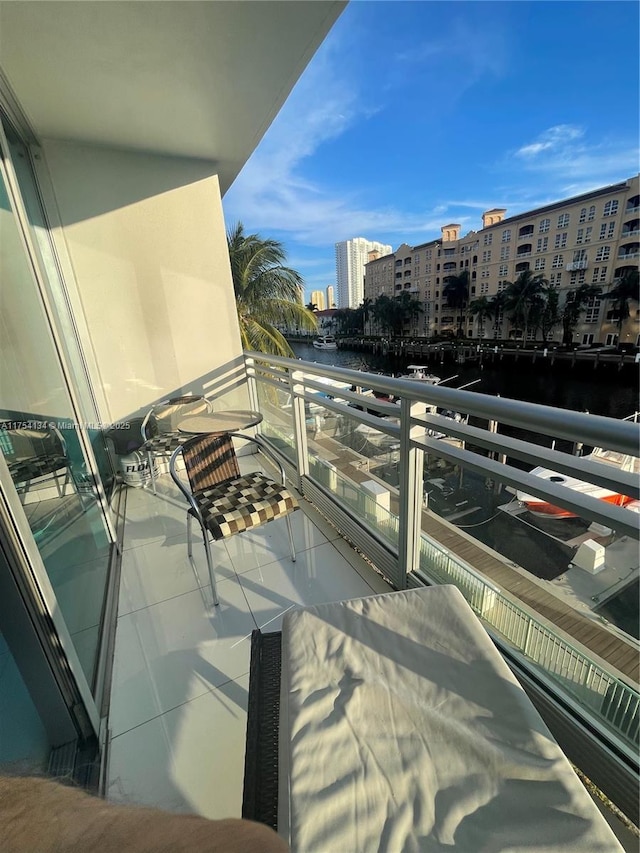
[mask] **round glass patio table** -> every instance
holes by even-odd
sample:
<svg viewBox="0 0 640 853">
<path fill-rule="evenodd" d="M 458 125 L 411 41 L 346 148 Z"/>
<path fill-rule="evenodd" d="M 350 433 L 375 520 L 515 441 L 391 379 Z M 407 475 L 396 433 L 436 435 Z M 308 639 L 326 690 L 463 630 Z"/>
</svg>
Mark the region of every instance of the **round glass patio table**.
<svg viewBox="0 0 640 853">
<path fill-rule="evenodd" d="M 258 424 L 263 421 L 263 415 L 259 412 L 248 410 L 227 410 L 186 417 L 178 423 L 178 430 L 188 435 L 234 432 L 249 428 Z"/>
</svg>

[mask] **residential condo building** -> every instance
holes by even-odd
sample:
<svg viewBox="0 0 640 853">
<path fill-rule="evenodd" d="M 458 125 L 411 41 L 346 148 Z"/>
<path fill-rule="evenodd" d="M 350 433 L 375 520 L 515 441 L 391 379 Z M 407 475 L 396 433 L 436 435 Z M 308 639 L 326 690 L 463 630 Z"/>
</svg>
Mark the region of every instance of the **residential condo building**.
<svg viewBox="0 0 640 853">
<path fill-rule="evenodd" d="M 362 303 L 364 296 L 364 269 L 373 252 L 373 257 L 390 254 L 393 248 L 389 246 L 360 237 L 336 243 L 335 249 L 336 259 L 337 307 L 342 308 L 356 308 Z"/>
<path fill-rule="evenodd" d="M 326 301 L 327 299 L 326 305 L 327 309 L 332 309 L 336 307 L 335 301 L 334 290 L 334 285 L 329 285 L 326 289 Z"/>
<path fill-rule="evenodd" d="M 315 290 L 311 292 L 311 303 L 316 306 L 317 310 L 325 310 L 326 307 L 325 302 L 325 296 L 324 291 L 320 290 Z"/>
<path fill-rule="evenodd" d="M 603 293 L 589 302 L 574 333 L 574 342 L 587 344 L 597 342 L 607 345 L 622 343 L 639 345 L 639 303 L 631 303 L 631 315 L 624 323 L 619 337 L 616 312 L 605 297 L 626 270 L 637 269 L 640 256 L 640 192 L 638 176 L 625 181 L 510 217 L 505 209 L 496 208 L 483 213 L 481 229 L 460 236 L 461 226 L 455 223 L 442 226 L 440 238 L 415 246 L 402 244 L 395 252 L 369 261 L 366 267 L 364 295 L 374 301 L 380 294 L 395 295 L 408 291 L 420 301 L 423 311 L 405 330 L 407 334 L 426 337 L 454 334 L 460 323 L 457 313 L 448 307 L 442 291 L 450 277 L 467 270 L 470 276 L 470 302 L 482 296 L 492 297 L 502 291 L 526 269 L 540 274 L 559 289 L 561 306 L 569 291 L 585 283 L 599 286 Z M 483 323 L 483 337 L 500 340 L 517 339 L 523 334 L 513 327 L 503 312 Z M 478 336 L 480 331 L 478 321 L 467 315 L 467 336 Z M 548 340 L 562 340 L 562 327 L 557 325 Z M 529 330 L 528 337 L 533 338 L 537 330 Z"/>
</svg>

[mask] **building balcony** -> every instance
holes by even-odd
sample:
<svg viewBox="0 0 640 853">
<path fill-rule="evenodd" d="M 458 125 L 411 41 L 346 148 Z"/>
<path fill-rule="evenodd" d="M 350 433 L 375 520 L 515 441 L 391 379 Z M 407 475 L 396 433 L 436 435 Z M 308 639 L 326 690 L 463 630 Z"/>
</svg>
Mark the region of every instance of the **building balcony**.
<svg viewBox="0 0 640 853">
<path fill-rule="evenodd" d="M 574 271 L 583 270 L 588 268 L 588 260 L 585 258 L 567 264 L 565 268 L 568 271 Z"/>
<path fill-rule="evenodd" d="M 565 441 L 605 445 L 620 453 L 637 454 L 637 427 L 564 410 L 552 414 L 535 405 L 254 353 L 246 356 L 250 394 L 264 417 L 258 433 L 284 464 L 289 484 L 297 490 L 302 510 L 293 516 L 297 562 L 290 561 L 285 525 L 276 522 L 212 546 L 221 606 L 213 608 L 202 543 L 195 539 L 193 561 L 186 553 L 186 505 L 166 475 L 160 477 L 157 498 L 145 490 L 128 489 L 110 717 L 111 736 L 107 794 L 112 801 L 142 803 L 214 817 L 239 816 L 243 776 L 250 637 L 252 629 L 280 630 L 283 614 L 294 607 L 370 595 L 427 584 L 456 584 L 509 663 L 544 678 L 552 694 L 570 708 L 578 750 L 585 746 L 581 719 L 616 743 L 617 750 L 631 762 L 637 753 L 638 663 L 635 641 L 594 613 L 594 597 L 621 591 L 617 569 L 591 574 L 584 569 L 564 567 L 557 585 L 534 574 L 540 555 L 527 564 L 525 526 L 512 490 L 524 492 L 583 518 L 596 538 L 614 530 L 618 549 L 625 540 L 637 552 L 637 514 L 522 471 L 513 461 L 546 466 L 565 475 L 640 497 L 636 475 L 552 449 L 543 434 Z M 468 488 L 491 497 L 484 518 L 500 513 L 504 539 L 518 542 L 521 565 L 474 537 L 475 507 L 462 499 L 462 471 Z M 491 421 L 538 433 L 539 444 L 496 433 Z M 240 456 L 242 470 L 270 469 L 264 456 Z M 345 389 L 365 382 L 376 396 Z M 327 379 L 342 383 L 339 394 L 328 395 Z M 438 415 L 436 406 L 458 411 L 456 419 Z M 416 501 L 407 497 L 402 484 L 414 483 Z M 468 417 L 482 418 L 487 428 L 467 425 Z M 302 405 L 292 405 L 291 378 L 296 373 L 294 396 Z M 408 481 L 409 466 L 422 474 Z M 401 406 L 386 401 L 392 396 L 402 399 Z"/>
</svg>

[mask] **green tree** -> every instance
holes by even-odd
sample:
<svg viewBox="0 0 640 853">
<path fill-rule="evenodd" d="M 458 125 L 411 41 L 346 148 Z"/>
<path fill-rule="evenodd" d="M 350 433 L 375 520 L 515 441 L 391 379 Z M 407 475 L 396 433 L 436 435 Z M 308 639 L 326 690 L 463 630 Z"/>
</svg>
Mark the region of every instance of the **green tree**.
<svg viewBox="0 0 640 853">
<path fill-rule="evenodd" d="M 374 319 L 383 333 L 392 331 L 393 327 L 393 317 L 394 313 L 393 306 L 393 299 L 385 294 L 381 294 L 375 301 L 372 307 L 371 312 Z"/>
<path fill-rule="evenodd" d="M 530 270 L 524 270 L 514 281 L 506 283 L 504 306 L 509 313 L 509 318 L 514 327 L 523 330 L 523 340 L 527 339 L 529 329 L 532 320 L 539 325 L 539 318 L 544 302 L 544 293 L 548 283 L 542 274 L 535 274 Z"/>
<path fill-rule="evenodd" d="M 243 225 L 239 222 L 226 234 L 242 344 L 243 348 L 278 355 L 295 356 L 292 350 L 277 326 L 294 327 L 312 331 L 318 328 L 314 314 L 301 304 L 299 296 L 303 281 L 298 272 L 284 265 L 286 253 L 281 243 L 271 239 L 265 239 L 256 234 L 245 235 Z"/>
<path fill-rule="evenodd" d="M 498 333 L 501 329 L 501 317 L 505 307 L 505 291 L 500 291 L 491 298 L 490 303 L 492 315 L 494 319 L 493 329 L 494 331 L 494 338 L 498 338 Z"/>
<path fill-rule="evenodd" d="M 470 315 L 477 317 L 478 325 L 479 338 L 482 339 L 484 335 L 484 324 L 485 320 L 491 318 L 494 313 L 493 301 L 483 295 L 472 301 L 469 306 Z"/>
<path fill-rule="evenodd" d="M 561 316 L 563 328 L 563 343 L 567 345 L 571 344 L 573 339 L 573 333 L 578 323 L 580 315 L 590 300 L 601 294 L 601 288 L 597 286 L 588 284 L 583 284 L 576 288 L 567 292 Z"/>
<path fill-rule="evenodd" d="M 543 339 L 546 342 L 556 326 L 560 323 L 561 319 L 559 308 L 559 293 L 558 288 L 554 285 L 549 285 L 544 292 L 544 305 L 540 319 L 540 323 Z"/>
<path fill-rule="evenodd" d="M 458 326 L 457 333 L 458 337 L 464 337 L 466 325 L 466 315 L 469 297 L 470 283 L 470 276 L 468 270 L 465 270 L 458 275 L 451 275 L 447 277 L 442 292 L 444 298 L 448 307 L 456 310 Z"/>
<path fill-rule="evenodd" d="M 312 312 L 316 312 L 318 310 L 318 306 L 314 303 L 310 301 L 306 306 L 307 309 Z"/>
<path fill-rule="evenodd" d="M 640 302 L 640 275 L 638 269 L 627 269 L 608 293 L 603 298 L 612 300 L 612 306 L 616 316 L 616 323 L 619 335 L 620 334 L 623 323 L 630 315 L 629 304 L 631 301 Z"/>
<path fill-rule="evenodd" d="M 359 334 L 361 327 L 360 313 L 356 309 L 346 308 L 336 309 L 334 317 L 335 322 L 340 334 L 348 335 L 353 334 Z"/>
<path fill-rule="evenodd" d="M 393 299 L 395 315 L 394 332 L 399 335 L 402 335 L 405 323 L 415 320 L 422 313 L 423 309 L 418 299 L 417 299 L 408 292 L 404 291 L 399 295 Z"/>
<path fill-rule="evenodd" d="M 362 315 L 362 330 L 363 334 L 366 334 L 366 325 L 370 315 L 371 315 L 372 311 L 373 302 L 369 297 L 365 297 L 361 303 L 360 308 Z"/>
</svg>

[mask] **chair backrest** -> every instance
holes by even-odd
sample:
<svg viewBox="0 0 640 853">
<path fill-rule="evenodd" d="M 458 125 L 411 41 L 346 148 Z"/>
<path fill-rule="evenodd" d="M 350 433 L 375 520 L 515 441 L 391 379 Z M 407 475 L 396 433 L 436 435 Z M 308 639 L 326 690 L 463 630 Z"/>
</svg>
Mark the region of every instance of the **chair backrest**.
<svg viewBox="0 0 640 853">
<path fill-rule="evenodd" d="M 64 440 L 56 428 L 33 429 L 29 428 L 6 428 L 6 424 L 1 426 L 3 438 L 2 451 L 6 457 L 13 459 L 52 459 L 66 456 L 66 448 Z"/>
<path fill-rule="evenodd" d="M 240 476 L 237 460 L 231 436 L 227 434 L 209 434 L 204 436 L 194 438 L 184 444 L 182 453 L 186 471 L 194 494 L 205 488 L 210 487 L 234 478 Z"/>
<path fill-rule="evenodd" d="M 187 416 L 204 414 L 210 412 L 210 406 L 207 400 L 201 395 L 182 395 L 165 401 L 152 407 L 147 414 L 142 425 L 142 436 L 144 440 L 154 437 L 159 434 L 174 432 L 178 429 L 178 423 Z"/>
</svg>

